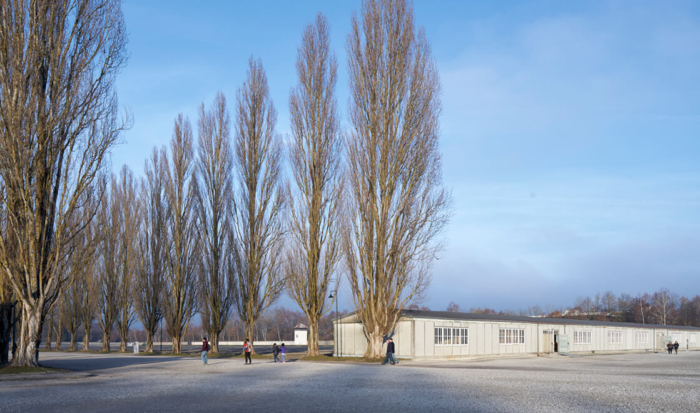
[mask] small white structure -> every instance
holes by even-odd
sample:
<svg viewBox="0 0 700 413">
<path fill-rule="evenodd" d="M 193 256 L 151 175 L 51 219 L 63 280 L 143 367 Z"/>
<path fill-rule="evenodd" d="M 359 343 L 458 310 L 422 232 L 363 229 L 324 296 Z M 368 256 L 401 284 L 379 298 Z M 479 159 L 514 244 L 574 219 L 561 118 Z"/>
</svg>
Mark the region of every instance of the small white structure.
<svg viewBox="0 0 700 413">
<path fill-rule="evenodd" d="M 301 323 L 294 327 L 294 345 L 308 345 L 308 327 Z"/>
</svg>

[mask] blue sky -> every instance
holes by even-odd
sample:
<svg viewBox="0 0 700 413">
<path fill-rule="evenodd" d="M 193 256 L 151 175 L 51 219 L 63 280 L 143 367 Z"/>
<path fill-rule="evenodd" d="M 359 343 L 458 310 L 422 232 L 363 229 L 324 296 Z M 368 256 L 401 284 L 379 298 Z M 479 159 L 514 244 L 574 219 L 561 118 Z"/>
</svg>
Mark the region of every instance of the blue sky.
<svg viewBox="0 0 700 413">
<path fill-rule="evenodd" d="M 433 283 L 423 303 L 435 310 L 444 309 L 450 300 L 465 308 L 480 306 L 515 310 L 531 305 L 569 305 L 578 296 L 609 290 L 634 294 L 666 287 L 685 296 L 700 293 L 700 2 L 558 1 L 484 2 L 416 0 L 415 9 L 416 24 L 424 26 L 441 73 L 443 110 L 441 139 L 445 183 L 453 192 L 455 213 L 446 235 L 448 246 L 435 266 Z M 217 91 L 223 91 L 232 103 L 236 89 L 243 81 L 249 56 L 261 57 L 278 114 L 278 133 L 289 134 L 288 95 L 295 82 L 294 64 L 302 30 L 321 11 L 332 25 L 332 40 L 339 63 L 338 103 L 345 115 L 348 97 L 344 47 L 352 13 L 360 10 L 361 1 L 126 1 L 124 7 L 131 59 L 116 82 L 121 104 L 132 111 L 136 122 L 112 156 L 114 170 L 126 163 L 139 175 L 151 147 L 168 143 L 176 114 L 185 113 L 194 124 L 199 104 L 210 104 Z M 293 306 L 287 298 L 280 303 Z"/>
</svg>

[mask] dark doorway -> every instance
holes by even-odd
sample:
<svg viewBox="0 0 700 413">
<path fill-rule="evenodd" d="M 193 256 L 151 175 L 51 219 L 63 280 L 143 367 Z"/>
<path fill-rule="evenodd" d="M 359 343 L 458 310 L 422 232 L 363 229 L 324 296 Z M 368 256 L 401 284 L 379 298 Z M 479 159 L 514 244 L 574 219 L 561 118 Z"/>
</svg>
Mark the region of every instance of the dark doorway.
<svg viewBox="0 0 700 413">
<path fill-rule="evenodd" d="M 558 352 L 558 334 L 556 331 L 554 334 L 554 352 Z"/>
</svg>

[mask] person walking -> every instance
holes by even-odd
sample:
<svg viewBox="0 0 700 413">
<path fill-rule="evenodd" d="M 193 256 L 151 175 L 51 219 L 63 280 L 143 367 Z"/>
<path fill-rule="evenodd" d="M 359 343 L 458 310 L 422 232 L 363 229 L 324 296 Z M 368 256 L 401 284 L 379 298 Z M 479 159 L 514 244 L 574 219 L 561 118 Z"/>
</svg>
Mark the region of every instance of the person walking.
<svg viewBox="0 0 700 413">
<path fill-rule="evenodd" d="M 670 341 L 667 344 L 667 346 L 668 354 L 672 354 L 674 346 L 673 345 Z"/>
<path fill-rule="evenodd" d="M 676 355 L 678 354 L 679 344 L 677 340 L 673 345 L 674 351 L 675 349 L 675 353 Z"/>
<path fill-rule="evenodd" d="M 201 357 L 205 366 L 208 365 L 208 360 L 207 355 L 210 348 L 208 341 L 206 337 L 203 338 L 203 343 L 201 351 Z"/>
<path fill-rule="evenodd" d="M 246 337 L 243 347 L 244 347 L 245 359 L 245 364 L 252 364 L 251 354 L 252 350 L 252 345 L 250 344 L 248 339 Z"/>
<path fill-rule="evenodd" d="M 387 344 L 386 355 L 384 360 L 382 363 L 383 366 L 389 362 L 393 365 L 398 363 L 398 359 L 394 356 L 395 350 L 395 346 L 393 340 L 394 339 L 388 338 L 387 340 Z"/>
<path fill-rule="evenodd" d="M 285 357 L 286 353 L 286 348 L 285 343 L 282 343 L 280 347 L 279 346 L 279 351 L 281 359 L 281 363 L 286 363 Z"/>
<path fill-rule="evenodd" d="M 278 362 L 279 348 L 276 343 L 273 343 L 272 350 L 273 355 L 274 359 L 274 363 L 276 363 Z"/>
</svg>

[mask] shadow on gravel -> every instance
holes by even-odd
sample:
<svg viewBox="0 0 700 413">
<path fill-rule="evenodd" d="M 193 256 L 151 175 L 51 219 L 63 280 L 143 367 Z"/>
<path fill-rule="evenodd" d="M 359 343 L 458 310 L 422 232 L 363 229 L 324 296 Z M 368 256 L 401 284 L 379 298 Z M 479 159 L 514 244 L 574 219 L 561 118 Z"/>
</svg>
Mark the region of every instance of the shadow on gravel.
<svg viewBox="0 0 700 413">
<path fill-rule="evenodd" d="M 180 357 L 168 357 L 160 356 L 158 357 L 123 357 L 79 358 L 55 359 L 40 361 L 41 365 L 48 367 L 59 369 L 64 369 L 81 372 L 93 371 L 106 369 L 127 367 L 141 365 L 148 365 L 169 362 L 183 359 Z"/>
</svg>

